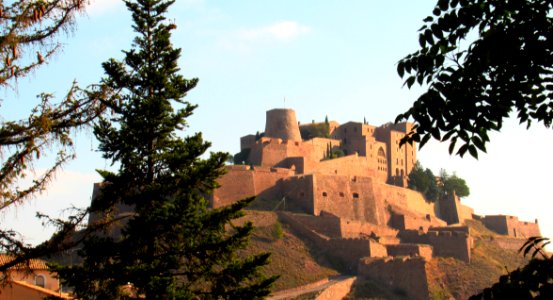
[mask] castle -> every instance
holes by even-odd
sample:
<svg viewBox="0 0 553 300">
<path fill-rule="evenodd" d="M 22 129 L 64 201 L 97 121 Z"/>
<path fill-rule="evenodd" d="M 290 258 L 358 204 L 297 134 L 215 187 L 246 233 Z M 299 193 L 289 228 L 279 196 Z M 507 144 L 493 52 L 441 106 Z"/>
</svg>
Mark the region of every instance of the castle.
<svg viewBox="0 0 553 300">
<path fill-rule="evenodd" d="M 433 203 L 427 202 L 421 193 L 408 189 L 408 175 L 416 163 L 416 144 L 400 145 L 400 141 L 413 127 L 411 123 L 388 124 L 377 127 L 364 123 L 350 122 L 341 125 L 334 121 L 299 125 L 292 109 L 273 109 L 266 112 L 265 133 L 245 136 L 240 139 L 241 152 L 235 156 L 235 165 L 227 166 L 227 173 L 219 179 L 220 186 L 210 197 L 210 204 L 215 208 L 231 204 L 246 197 L 257 196 L 257 203 L 265 203 L 280 208 L 279 216 L 294 229 L 339 260 L 353 272 L 406 290 L 411 299 L 428 299 L 428 285 L 423 281 L 417 281 L 420 286 L 404 286 L 414 283 L 400 276 L 418 278 L 426 271 L 424 262 L 435 256 L 453 257 L 469 263 L 474 242 L 468 227 L 463 224 L 466 220 L 477 219 L 490 229 L 513 240 L 502 245 L 513 249 L 519 247 L 526 237 L 540 235 L 538 222 L 523 222 L 512 216 L 478 216 L 453 193 Z"/>
</svg>

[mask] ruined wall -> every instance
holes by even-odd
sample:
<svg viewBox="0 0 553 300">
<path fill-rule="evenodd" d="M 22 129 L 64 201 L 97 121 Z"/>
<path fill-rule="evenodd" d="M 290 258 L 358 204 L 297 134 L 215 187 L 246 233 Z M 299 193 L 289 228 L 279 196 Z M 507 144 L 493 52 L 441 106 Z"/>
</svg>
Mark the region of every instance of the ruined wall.
<svg viewBox="0 0 553 300">
<path fill-rule="evenodd" d="M 394 258 L 376 259 L 372 258 L 366 259 L 362 259 L 359 264 L 358 271 L 359 276 L 374 280 L 388 287 L 393 290 L 401 290 L 405 292 L 408 299 L 419 300 L 425 300 L 429 299 L 429 288 L 426 261 L 422 258 L 408 258 L 403 257 L 399 258 Z"/>
<path fill-rule="evenodd" d="M 482 218 L 482 221 L 486 227 L 500 234 L 507 235 L 512 237 L 521 238 L 528 238 L 533 236 L 537 236 L 541 235 L 537 221 L 533 222 L 529 222 L 519 221 L 518 217 L 513 216 L 497 215 L 490 216 L 486 216 Z"/>
<path fill-rule="evenodd" d="M 295 111 L 291 109 L 274 109 L 266 112 L 266 119 L 265 136 L 268 137 L 279 138 L 283 140 L 297 141 L 301 141 L 301 135 L 299 129 L 298 123 L 296 118 Z"/>
</svg>

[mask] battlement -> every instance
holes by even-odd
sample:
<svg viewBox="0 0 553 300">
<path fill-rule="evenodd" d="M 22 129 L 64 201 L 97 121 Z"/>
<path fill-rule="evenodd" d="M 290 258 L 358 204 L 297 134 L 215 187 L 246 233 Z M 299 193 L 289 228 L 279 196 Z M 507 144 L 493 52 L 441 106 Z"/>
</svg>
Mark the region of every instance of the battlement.
<svg viewBox="0 0 553 300">
<path fill-rule="evenodd" d="M 400 290 L 406 293 L 408 299 L 421 300 L 428 300 L 430 294 L 428 280 L 428 273 L 426 261 L 423 257 L 404 257 L 382 258 L 364 258 L 359 261 L 358 270 L 358 275 L 365 278 L 375 281 L 394 290 Z"/>
<path fill-rule="evenodd" d="M 533 236 L 537 236 L 541 235 L 539 228 L 538 221 L 536 218 L 535 222 L 528 222 L 520 221 L 517 216 L 495 215 L 490 215 L 480 218 L 486 227 L 495 232 L 499 234 L 505 235 L 516 238 L 521 238 L 525 239 Z"/>
</svg>

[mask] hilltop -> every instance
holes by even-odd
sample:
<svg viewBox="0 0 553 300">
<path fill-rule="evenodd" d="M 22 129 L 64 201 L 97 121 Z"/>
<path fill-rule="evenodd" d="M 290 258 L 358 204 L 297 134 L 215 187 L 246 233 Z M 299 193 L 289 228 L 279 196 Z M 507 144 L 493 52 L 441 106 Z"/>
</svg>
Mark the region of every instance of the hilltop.
<svg viewBox="0 0 553 300">
<path fill-rule="evenodd" d="M 411 123 L 387 124 L 378 126 L 357 122 L 340 123 L 329 121 L 300 125 L 292 109 L 274 109 L 268 111 L 264 132 L 244 136 L 240 139 L 241 151 L 235 157 L 236 165 L 227 166 L 227 173 L 219 179 L 220 188 L 216 189 L 209 199 L 212 207 L 221 207 L 250 196 L 258 197 L 250 209 L 278 211 L 278 219 L 273 212 L 250 212 L 250 218 L 260 214 L 268 220 L 261 222 L 253 240 L 252 250 L 264 250 L 275 253 L 275 262 L 268 268 L 274 272 L 283 271 L 283 276 L 277 288 L 284 289 L 316 280 L 335 273 L 356 275 L 359 280 L 351 294 L 361 298 L 365 290 L 380 291 L 384 297 L 416 299 L 438 299 L 452 296 L 463 299 L 496 281 L 498 276 L 521 265 L 525 261 L 515 253 L 528 236 L 540 235 L 538 222 L 522 222 L 515 216 L 493 215 L 481 216 L 474 214 L 473 209 L 463 204 L 455 192 L 443 195 L 435 202 L 428 202 L 421 193 L 407 188 L 409 174 L 416 164 L 417 150 L 416 143 L 400 146 L 400 140 L 414 128 Z"/>
</svg>

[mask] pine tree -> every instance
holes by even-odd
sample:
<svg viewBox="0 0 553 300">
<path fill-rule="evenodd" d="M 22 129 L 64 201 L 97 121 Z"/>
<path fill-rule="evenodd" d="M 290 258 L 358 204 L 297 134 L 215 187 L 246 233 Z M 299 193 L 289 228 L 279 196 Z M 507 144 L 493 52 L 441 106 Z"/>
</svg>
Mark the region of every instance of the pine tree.
<svg viewBox="0 0 553 300">
<path fill-rule="evenodd" d="M 101 196 L 94 201 L 91 210 L 104 213 L 107 219 L 118 221 L 122 228 L 120 234 L 97 234 L 86 239 L 79 253 L 83 258 L 82 265 L 56 268 L 64 282 L 74 288 L 76 296 L 81 299 L 119 299 L 123 298 L 168 299 L 257 299 L 268 295 L 270 286 L 277 278 L 263 278 L 258 269 L 267 263 L 269 254 L 263 254 L 243 259 L 238 257 L 237 250 L 244 248 L 253 227 L 250 222 L 240 227 L 233 225 L 231 221 L 243 215 L 242 210 L 252 199 L 245 200 L 226 208 L 209 209 L 205 196 L 217 187 L 216 179 L 222 174 L 227 154 L 213 153 L 206 160 L 199 158 L 210 146 L 199 133 L 182 139 L 176 133 L 186 127 L 186 119 L 196 107 L 183 99 L 188 91 L 195 87 L 197 79 L 187 80 L 178 74 L 177 62 L 181 51 L 172 47 L 170 37 L 175 25 L 166 22 L 164 15 L 174 1 L 152 0 L 139 0 L 135 2 L 125 1 L 134 21 L 133 28 L 138 34 L 130 51 L 125 51 L 125 60 L 121 62 L 112 59 L 103 64 L 106 76 L 103 81 L 110 87 L 121 92 L 119 101 L 112 102 L 109 107 L 114 113 L 111 119 L 101 118 L 94 130 L 104 157 L 120 167 L 118 172 L 99 171 L 106 183 Z M 122 214 L 115 208 L 124 206 L 132 207 L 132 213 Z"/>
</svg>

